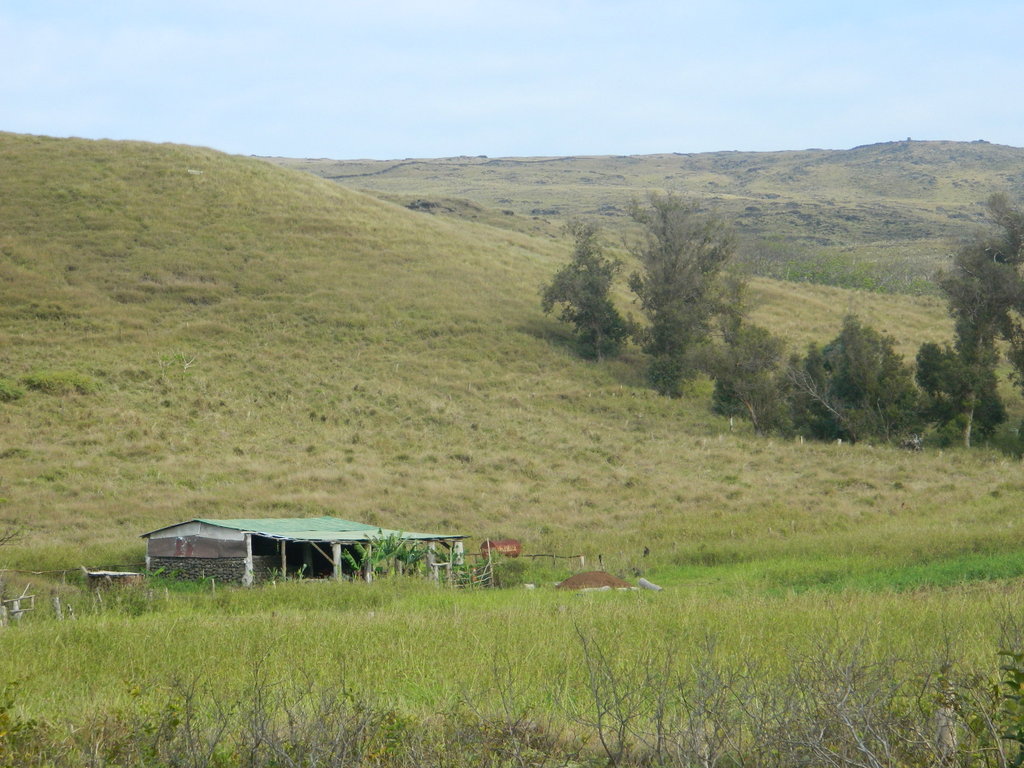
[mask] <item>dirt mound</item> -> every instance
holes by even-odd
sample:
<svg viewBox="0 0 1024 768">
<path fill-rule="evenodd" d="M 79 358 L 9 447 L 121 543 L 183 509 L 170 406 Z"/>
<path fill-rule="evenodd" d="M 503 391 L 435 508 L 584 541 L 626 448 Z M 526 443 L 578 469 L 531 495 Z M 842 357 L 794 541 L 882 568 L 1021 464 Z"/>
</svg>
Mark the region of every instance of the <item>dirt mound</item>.
<svg viewBox="0 0 1024 768">
<path fill-rule="evenodd" d="M 572 590 L 579 589 L 609 587 L 614 589 L 623 588 L 632 588 L 633 585 L 604 571 L 594 571 L 577 574 L 558 584 L 555 588 Z"/>
</svg>

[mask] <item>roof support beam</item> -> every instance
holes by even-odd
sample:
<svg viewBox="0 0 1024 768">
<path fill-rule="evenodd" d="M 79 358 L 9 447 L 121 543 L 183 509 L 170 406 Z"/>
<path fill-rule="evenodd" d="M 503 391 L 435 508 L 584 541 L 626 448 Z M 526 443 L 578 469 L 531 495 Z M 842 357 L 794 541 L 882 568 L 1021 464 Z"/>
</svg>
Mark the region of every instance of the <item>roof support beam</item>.
<svg viewBox="0 0 1024 768">
<path fill-rule="evenodd" d="M 318 552 L 333 566 L 337 569 L 337 559 L 330 556 L 314 541 L 307 542 Z"/>
</svg>

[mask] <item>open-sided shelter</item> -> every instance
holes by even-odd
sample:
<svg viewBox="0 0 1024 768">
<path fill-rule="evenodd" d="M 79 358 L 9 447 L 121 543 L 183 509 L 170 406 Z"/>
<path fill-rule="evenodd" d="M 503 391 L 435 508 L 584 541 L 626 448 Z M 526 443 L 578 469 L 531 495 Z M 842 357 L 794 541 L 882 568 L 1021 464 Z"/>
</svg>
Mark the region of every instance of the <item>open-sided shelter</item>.
<svg viewBox="0 0 1024 768">
<path fill-rule="evenodd" d="M 299 574 L 314 578 L 355 576 L 343 553 L 346 549 L 353 550 L 357 544 L 364 548 L 391 537 L 428 546 L 433 558 L 438 546 L 448 549 L 448 562 L 461 560 L 463 535 L 405 532 L 329 517 L 312 518 L 222 519 L 195 519 L 141 534 L 147 541 L 146 567 L 150 572 L 162 569 L 195 579 L 210 577 L 250 585 L 275 573 L 285 576 Z"/>
</svg>

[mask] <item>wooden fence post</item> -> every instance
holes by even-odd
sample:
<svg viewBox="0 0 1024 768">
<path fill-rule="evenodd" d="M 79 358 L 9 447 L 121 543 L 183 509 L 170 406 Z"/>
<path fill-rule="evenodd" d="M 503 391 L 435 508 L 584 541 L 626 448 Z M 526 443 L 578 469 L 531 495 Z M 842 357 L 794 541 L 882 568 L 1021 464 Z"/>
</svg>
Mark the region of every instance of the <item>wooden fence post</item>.
<svg viewBox="0 0 1024 768">
<path fill-rule="evenodd" d="M 955 763 L 957 748 L 957 716 L 954 708 L 955 702 L 955 690 L 950 680 L 944 680 L 940 693 L 941 697 L 940 704 L 935 713 L 936 739 L 935 748 L 939 766 L 951 766 Z"/>
</svg>

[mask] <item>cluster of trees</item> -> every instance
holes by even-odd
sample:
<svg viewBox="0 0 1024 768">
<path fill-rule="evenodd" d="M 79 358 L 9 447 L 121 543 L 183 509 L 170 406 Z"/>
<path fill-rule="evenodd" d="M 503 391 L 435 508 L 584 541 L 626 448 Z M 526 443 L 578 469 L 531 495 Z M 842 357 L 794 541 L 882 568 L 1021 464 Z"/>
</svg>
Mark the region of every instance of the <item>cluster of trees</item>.
<svg viewBox="0 0 1024 768">
<path fill-rule="evenodd" d="M 714 380 L 713 407 L 716 412 L 749 420 L 757 433 L 799 434 L 818 439 L 901 441 L 932 425 L 941 440 L 966 444 L 989 437 L 1008 416 L 997 390 L 996 367 L 1003 347 L 1016 383 L 1024 388 L 1024 214 L 1003 195 L 992 196 L 987 206 L 994 227 L 964 243 L 939 282 L 956 325 L 953 344 L 923 344 L 911 368 L 895 350 L 894 340 L 849 315 L 835 339 L 823 346 L 812 344 L 803 355 L 788 355 L 783 340 L 749 321 L 743 309 L 743 283 L 726 270 L 736 250 L 732 232 L 720 219 L 702 212 L 695 204 L 673 195 L 651 195 L 645 205 L 633 204 L 632 217 L 642 232 L 630 249 L 639 267 L 627 280 L 647 323 L 642 324 L 622 315 L 611 300 L 611 291 L 624 263 L 604 253 L 595 224 L 576 222 L 569 226 L 575 244 L 572 258 L 541 291 L 544 312 L 560 308 L 560 318 L 572 325 L 581 355 L 596 359 L 617 355 L 631 338 L 647 354 L 649 383 L 662 395 L 680 397 L 687 381 L 702 373 Z"/>
</svg>

